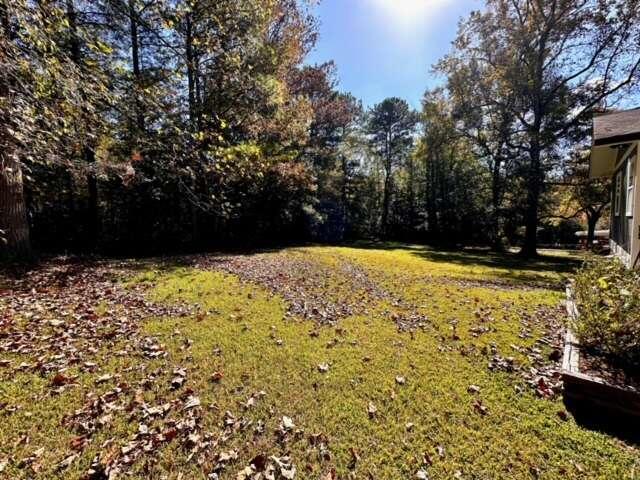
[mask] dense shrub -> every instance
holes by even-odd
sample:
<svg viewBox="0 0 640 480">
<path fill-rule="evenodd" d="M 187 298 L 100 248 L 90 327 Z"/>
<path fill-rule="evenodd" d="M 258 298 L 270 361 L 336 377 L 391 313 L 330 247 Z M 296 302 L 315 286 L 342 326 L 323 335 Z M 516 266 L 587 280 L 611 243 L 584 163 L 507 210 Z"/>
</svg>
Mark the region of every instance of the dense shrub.
<svg viewBox="0 0 640 480">
<path fill-rule="evenodd" d="M 624 363 L 640 366 L 640 272 L 627 269 L 619 260 L 594 257 L 586 261 L 576 277 L 575 290 L 576 301 L 580 316 L 573 326 L 578 337 L 583 345 L 612 356 Z"/>
</svg>

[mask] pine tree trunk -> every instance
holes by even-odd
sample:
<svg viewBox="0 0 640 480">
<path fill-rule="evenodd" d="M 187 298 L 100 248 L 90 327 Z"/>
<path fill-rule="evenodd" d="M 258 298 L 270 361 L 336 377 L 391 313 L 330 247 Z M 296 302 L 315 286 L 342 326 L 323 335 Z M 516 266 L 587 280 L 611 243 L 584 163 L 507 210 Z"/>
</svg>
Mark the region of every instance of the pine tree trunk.
<svg viewBox="0 0 640 480">
<path fill-rule="evenodd" d="M 440 234 L 439 230 L 437 196 L 438 198 L 436 175 L 437 177 L 436 166 L 436 158 L 434 157 L 428 159 L 428 164 L 425 170 L 427 175 L 426 181 L 427 199 L 427 203 L 426 207 L 427 213 L 427 219 L 428 231 L 431 241 L 435 243 L 439 241 Z"/>
<path fill-rule="evenodd" d="M 95 167 L 95 151 L 93 147 L 89 145 L 85 145 L 83 155 L 88 171 L 86 176 L 88 200 L 87 211 L 87 216 L 85 224 L 86 232 L 86 246 L 89 251 L 95 251 L 98 243 L 99 229 L 98 194 L 96 174 L 93 170 Z M 67 19 L 72 33 L 71 39 L 70 50 L 71 58 L 78 67 L 82 68 L 82 55 L 77 27 L 77 14 L 73 0 L 66 0 Z M 83 100 L 86 101 L 84 90 L 80 90 L 80 94 Z"/>
<path fill-rule="evenodd" d="M 95 166 L 95 151 L 90 147 L 85 147 L 84 157 L 88 170 L 86 177 L 88 197 L 86 229 L 87 227 L 87 246 L 89 250 L 93 252 L 97 249 L 100 230 L 100 221 L 98 201 L 98 189 L 96 175 L 94 170 Z"/>
<path fill-rule="evenodd" d="M 185 36 L 185 52 L 186 58 L 187 78 L 188 96 L 189 118 L 191 126 L 194 131 L 196 130 L 196 97 L 195 88 L 196 74 L 194 70 L 193 40 L 192 33 L 192 28 L 191 15 L 187 13 L 185 21 L 185 27 L 186 31 Z"/>
<path fill-rule="evenodd" d="M 22 261 L 30 259 L 32 255 L 23 186 L 22 170 L 19 162 L 5 153 L 0 160 L 0 241 L 3 246 L 0 251 L 5 259 Z"/>
<path fill-rule="evenodd" d="M 390 188 L 392 169 L 392 161 L 390 148 L 391 140 L 391 132 L 387 131 L 385 139 L 385 150 L 384 165 L 385 175 L 383 189 L 383 204 L 381 224 L 381 235 L 386 238 L 388 231 L 388 221 L 390 202 Z"/>
<path fill-rule="evenodd" d="M 386 237 L 388 232 L 388 220 L 390 204 L 390 192 L 391 172 L 386 169 L 385 176 L 383 192 L 383 206 L 381 224 L 381 233 L 383 237 Z"/>
<path fill-rule="evenodd" d="M 415 234 L 414 230 L 416 221 L 417 213 L 416 215 L 415 200 L 416 195 L 415 190 L 415 167 L 414 163 L 413 158 L 409 157 L 408 169 L 409 177 L 408 181 L 409 185 L 408 200 L 409 205 L 408 210 L 409 225 L 408 226 L 412 236 Z"/>
<path fill-rule="evenodd" d="M 346 236 L 350 234 L 349 208 L 348 207 L 349 176 L 348 161 L 346 155 L 341 155 L 342 178 L 341 193 L 341 214 L 342 232 L 340 241 L 343 241 Z"/>
<path fill-rule="evenodd" d="M 134 80 L 134 97 L 136 120 L 136 127 L 140 136 L 145 129 L 145 123 L 143 109 L 140 100 L 140 92 L 142 88 L 142 82 L 140 64 L 140 55 L 139 50 L 140 48 L 138 32 L 138 17 L 135 8 L 134 0 L 129 0 L 130 39 L 131 41 L 131 56 Z"/>
</svg>

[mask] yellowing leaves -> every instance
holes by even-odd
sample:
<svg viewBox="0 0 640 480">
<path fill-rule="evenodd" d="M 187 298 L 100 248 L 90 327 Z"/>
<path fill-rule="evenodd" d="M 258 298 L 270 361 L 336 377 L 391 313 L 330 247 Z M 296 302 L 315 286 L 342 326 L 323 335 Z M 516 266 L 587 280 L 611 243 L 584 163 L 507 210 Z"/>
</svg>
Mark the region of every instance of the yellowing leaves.
<svg viewBox="0 0 640 480">
<path fill-rule="evenodd" d="M 201 142 L 206 138 L 206 133 L 202 131 L 194 132 L 192 136 L 194 140 Z"/>
<path fill-rule="evenodd" d="M 601 288 L 599 289 L 605 290 L 609 288 L 609 285 L 607 281 L 607 277 L 601 277 L 597 280 L 598 282 L 598 286 Z"/>
<path fill-rule="evenodd" d="M 89 48 L 96 52 L 101 53 L 107 55 L 111 55 L 113 52 L 113 48 L 100 40 L 94 40 L 96 41 L 89 43 Z"/>
</svg>

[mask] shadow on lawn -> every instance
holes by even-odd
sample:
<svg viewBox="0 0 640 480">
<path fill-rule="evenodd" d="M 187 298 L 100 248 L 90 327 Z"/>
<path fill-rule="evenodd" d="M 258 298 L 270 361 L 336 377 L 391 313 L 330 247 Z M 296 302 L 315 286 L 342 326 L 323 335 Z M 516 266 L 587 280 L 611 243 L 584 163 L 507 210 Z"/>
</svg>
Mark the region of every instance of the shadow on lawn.
<svg viewBox="0 0 640 480">
<path fill-rule="evenodd" d="M 163 273 L 171 273 L 181 277 L 188 277 L 191 273 L 187 271 L 179 272 L 177 270 L 192 268 L 197 266 L 204 267 L 214 267 L 227 261 L 230 256 L 249 257 L 260 254 L 277 253 L 281 252 L 289 248 L 296 248 L 295 244 L 290 246 L 272 247 L 249 249 L 241 249 L 241 248 L 222 250 L 213 252 L 205 252 L 189 254 L 168 255 L 144 258 L 129 259 L 128 268 L 135 272 L 142 272 L 150 269 L 159 271 Z"/>
<path fill-rule="evenodd" d="M 528 283 L 556 283 L 549 274 L 571 275 L 580 267 L 582 260 L 574 256 L 542 254 L 533 259 L 525 259 L 514 253 L 495 253 L 484 249 L 470 248 L 461 250 L 439 249 L 421 245 L 412 245 L 390 242 L 379 243 L 369 242 L 352 244 L 356 248 L 387 250 L 402 250 L 427 261 L 431 262 L 453 264 L 470 268 L 477 267 L 485 267 L 497 270 L 488 275 L 508 281 L 512 281 Z"/>
<path fill-rule="evenodd" d="M 566 409 L 572 413 L 576 423 L 584 428 L 614 437 L 636 448 L 640 447 L 640 431 L 638 431 L 636 420 L 632 417 L 625 415 L 612 413 L 608 412 L 606 408 L 596 411 L 591 408 L 586 408 L 582 405 L 565 401 Z"/>
<path fill-rule="evenodd" d="M 546 286 L 559 286 L 558 278 L 553 275 L 571 274 L 582 264 L 579 258 L 562 255 L 542 255 L 535 259 L 526 260 L 513 253 L 496 254 L 486 250 L 478 249 L 450 250 L 396 242 L 380 242 L 362 241 L 342 245 L 346 247 L 376 250 L 400 250 L 430 262 L 457 265 L 472 268 L 483 267 L 495 270 L 487 273 L 489 277 L 510 283 L 531 284 L 538 284 Z M 315 246 L 311 244 L 303 244 L 259 249 L 235 249 L 197 254 L 172 255 L 130 259 L 125 259 L 75 256 L 54 258 L 44 262 L 64 267 L 59 273 L 60 281 L 64 282 L 65 278 L 88 266 L 95 266 L 105 263 L 110 264 L 127 263 L 127 268 L 137 271 L 153 268 L 165 271 L 183 267 L 192 267 L 204 259 L 210 265 L 221 262 L 230 255 L 250 256 L 262 253 L 276 253 L 288 248 Z M 26 271 L 12 274 L 7 271 L 0 271 L 0 289 L 2 285 L 2 277 L 6 280 L 20 278 Z"/>
</svg>

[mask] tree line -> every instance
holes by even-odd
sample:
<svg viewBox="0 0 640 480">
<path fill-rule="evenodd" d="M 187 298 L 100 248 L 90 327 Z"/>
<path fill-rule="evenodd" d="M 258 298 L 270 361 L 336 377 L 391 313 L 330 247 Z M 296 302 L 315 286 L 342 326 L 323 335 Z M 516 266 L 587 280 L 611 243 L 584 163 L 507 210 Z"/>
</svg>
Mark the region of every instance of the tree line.
<svg viewBox="0 0 640 480">
<path fill-rule="evenodd" d="M 0 2 L 0 240 L 4 258 L 29 258 L 33 251 L 145 254 L 234 246 L 243 247 L 306 241 L 337 242 L 362 238 L 385 238 L 451 245 L 484 244 L 500 250 L 508 243 L 519 243 L 525 256 L 535 255 L 541 229 L 550 219 L 587 214 L 590 232 L 609 204 L 606 184 L 590 182 L 584 169 L 592 114 L 633 101 L 640 73 L 640 4 L 636 0 L 487 0 L 484 9 L 463 20 L 449 54 L 433 67 L 444 80 L 442 87 L 425 93 L 420 111 L 415 111 L 403 100 L 393 96 L 367 109 L 351 94 L 339 91 L 335 64 L 308 65 L 304 61 L 318 37 L 312 4 L 293 0 L 8 0 Z"/>
</svg>

